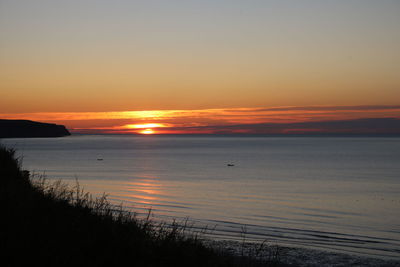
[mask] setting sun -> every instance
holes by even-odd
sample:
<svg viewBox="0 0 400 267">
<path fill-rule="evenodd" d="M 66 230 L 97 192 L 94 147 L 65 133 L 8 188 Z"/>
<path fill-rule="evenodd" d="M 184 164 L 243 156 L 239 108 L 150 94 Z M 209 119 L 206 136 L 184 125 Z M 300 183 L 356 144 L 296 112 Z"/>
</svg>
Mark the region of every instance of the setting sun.
<svg viewBox="0 0 400 267">
<path fill-rule="evenodd" d="M 147 123 L 143 124 L 129 124 L 122 127 L 122 128 L 129 129 L 145 129 L 138 132 L 138 133 L 143 134 L 152 134 L 157 133 L 152 129 L 154 128 L 167 127 L 166 125 L 158 123 Z"/>
<path fill-rule="evenodd" d="M 145 130 L 138 132 L 141 134 L 154 134 L 155 133 L 153 129 L 145 129 Z"/>
</svg>

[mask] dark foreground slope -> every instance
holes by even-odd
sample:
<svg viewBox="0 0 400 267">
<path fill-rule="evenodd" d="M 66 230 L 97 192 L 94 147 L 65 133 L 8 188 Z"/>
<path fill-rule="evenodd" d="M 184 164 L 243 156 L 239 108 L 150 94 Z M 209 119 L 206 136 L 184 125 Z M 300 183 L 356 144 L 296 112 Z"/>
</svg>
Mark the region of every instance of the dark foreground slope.
<svg viewBox="0 0 400 267">
<path fill-rule="evenodd" d="M 27 120 L 6 120 L 0 119 L 0 138 L 14 138 L 37 137 L 59 137 L 66 136 L 70 135 L 69 131 L 62 125 L 53 124 L 47 123 L 36 122 Z"/>
<path fill-rule="evenodd" d="M 193 235 L 185 235 L 185 227 L 176 225 L 172 228 L 160 225 L 156 226 L 148 220 L 140 220 L 121 210 L 115 210 L 104 198 L 94 201 L 78 187 L 73 189 L 69 189 L 59 183 L 52 184 L 41 182 L 33 182 L 28 173 L 21 170 L 18 161 L 14 157 L 14 151 L 0 147 L 0 209 L 1 213 L 0 232 L 1 251 L 3 255 L 0 259 L 1 266 L 78 266 L 243 266 L 258 266 L 261 262 L 242 257 L 236 258 L 220 252 L 216 252 L 205 246 Z"/>
</svg>

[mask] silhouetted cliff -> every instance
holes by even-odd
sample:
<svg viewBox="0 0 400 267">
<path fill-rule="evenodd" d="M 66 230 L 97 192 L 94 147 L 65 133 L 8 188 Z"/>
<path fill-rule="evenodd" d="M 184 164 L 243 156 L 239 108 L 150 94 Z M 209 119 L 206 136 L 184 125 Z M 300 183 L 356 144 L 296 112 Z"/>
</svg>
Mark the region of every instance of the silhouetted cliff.
<svg viewBox="0 0 400 267">
<path fill-rule="evenodd" d="M 69 131 L 64 127 L 66 126 L 61 125 L 31 121 L 27 120 L 6 120 L 0 119 L 0 138 L 14 138 L 37 137 L 59 137 L 66 136 L 70 135 Z"/>
</svg>

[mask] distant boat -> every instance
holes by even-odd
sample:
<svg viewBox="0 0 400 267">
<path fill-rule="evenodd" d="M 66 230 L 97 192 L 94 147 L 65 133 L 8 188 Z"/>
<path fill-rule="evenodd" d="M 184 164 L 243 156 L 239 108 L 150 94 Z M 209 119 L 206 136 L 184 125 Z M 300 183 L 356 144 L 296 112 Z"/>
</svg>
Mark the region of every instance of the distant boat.
<svg viewBox="0 0 400 267">
<path fill-rule="evenodd" d="M 235 166 L 234 164 L 228 164 L 226 165 L 230 167 Z"/>
<path fill-rule="evenodd" d="M 96 159 L 99 161 L 100 161 L 104 160 L 101 158 Z"/>
</svg>

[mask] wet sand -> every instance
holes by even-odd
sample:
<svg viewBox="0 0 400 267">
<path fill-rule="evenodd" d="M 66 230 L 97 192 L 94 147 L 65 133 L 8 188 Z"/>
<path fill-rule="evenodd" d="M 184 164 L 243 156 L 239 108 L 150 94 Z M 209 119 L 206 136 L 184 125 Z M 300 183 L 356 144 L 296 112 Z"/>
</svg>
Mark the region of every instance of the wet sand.
<svg viewBox="0 0 400 267">
<path fill-rule="evenodd" d="M 349 266 L 370 267 L 382 266 L 391 267 L 400 266 L 400 259 L 377 258 L 341 253 L 310 249 L 278 246 L 271 244 L 265 244 L 263 249 L 260 250 L 260 243 L 253 243 L 247 242 L 245 243 L 233 241 L 211 241 L 209 240 L 204 242 L 209 246 L 210 246 L 219 250 L 226 251 L 238 256 L 242 255 L 249 255 L 257 257 L 261 259 L 267 259 L 278 251 L 278 258 L 283 265 L 292 266 L 326 267 L 345 267 Z"/>
</svg>

